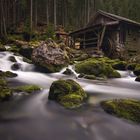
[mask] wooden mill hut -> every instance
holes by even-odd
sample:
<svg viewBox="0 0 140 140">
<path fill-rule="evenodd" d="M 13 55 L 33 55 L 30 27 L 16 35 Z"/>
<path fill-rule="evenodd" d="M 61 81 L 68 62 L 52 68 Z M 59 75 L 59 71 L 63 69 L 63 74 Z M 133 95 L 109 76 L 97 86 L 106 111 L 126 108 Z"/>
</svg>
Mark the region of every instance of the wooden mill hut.
<svg viewBox="0 0 140 140">
<path fill-rule="evenodd" d="M 92 53 L 98 52 L 101 51 L 108 56 L 114 55 L 114 53 L 122 52 L 122 50 L 129 50 L 136 51 L 140 50 L 140 23 L 137 22 L 126 18 L 109 13 L 105 12 L 100 10 L 94 15 L 86 26 L 85 28 L 75 31 L 71 33 L 70 34 L 73 40 L 73 45 L 74 47 L 76 43 L 78 45 L 77 48 L 85 49 L 87 52 Z"/>
</svg>

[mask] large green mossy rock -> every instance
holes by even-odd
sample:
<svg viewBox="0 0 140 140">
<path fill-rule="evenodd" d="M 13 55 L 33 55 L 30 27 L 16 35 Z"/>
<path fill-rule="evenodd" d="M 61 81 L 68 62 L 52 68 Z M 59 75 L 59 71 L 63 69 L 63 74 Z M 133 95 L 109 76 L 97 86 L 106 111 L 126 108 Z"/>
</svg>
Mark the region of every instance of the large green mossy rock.
<svg viewBox="0 0 140 140">
<path fill-rule="evenodd" d="M 50 88 L 49 95 L 49 100 L 53 100 L 57 102 L 66 108 L 72 109 L 75 108 L 79 107 L 85 103 L 87 96 L 87 95 L 84 91 L 79 84 L 74 81 L 69 79 L 70 80 L 60 80 L 53 82 L 53 83 Z"/>
<path fill-rule="evenodd" d="M 140 76 L 140 64 L 138 64 L 135 68 L 134 73 L 136 76 Z"/>
<path fill-rule="evenodd" d="M 140 123 L 140 101 L 135 100 L 131 99 L 121 99 L 117 100 L 105 101 L 101 103 L 102 108 L 108 113 L 114 115 L 118 117 L 124 118 L 135 122 Z"/>
<path fill-rule="evenodd" d="M 117 71 L 113 69 L 109 63 L 108 61 L 108 63 L 105 61 L 109 60 L 106 58 L 107 60 L 102 59 L 104 58 L 100 59 L 98 59 L 92 58 L 94 59 L 89 59 L 75 65 L 75 69 L 77 73 L 89 75 L 93 75 L 97 77 L 101 77 L 114 78 L 120 78 L 121 76 Z"/>
</svg>

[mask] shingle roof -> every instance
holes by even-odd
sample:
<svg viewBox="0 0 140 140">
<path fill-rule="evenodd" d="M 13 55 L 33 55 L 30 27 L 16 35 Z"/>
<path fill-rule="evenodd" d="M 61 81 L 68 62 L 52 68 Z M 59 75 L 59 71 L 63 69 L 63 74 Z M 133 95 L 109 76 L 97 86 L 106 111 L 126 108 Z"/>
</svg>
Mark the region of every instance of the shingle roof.
<svg viewBox="0 0 140 140">
<path fill-rule="evenodd" d="M 98 11 L 97 12 L 95 15 L 90 21 L 87 25 L 87 27 L 92 25 L 92 24 L 94 21 L 95 17 L 99 14 L 100 14 L 107 17 L 112 19 L 115 20 L 121 21 L 127 23 L 128 24 L 132 24 L 138 26 L 140 26 L 140 23 L 130 19 L 120 16 L 113 14 L 100 10 Z"/>
</svg>

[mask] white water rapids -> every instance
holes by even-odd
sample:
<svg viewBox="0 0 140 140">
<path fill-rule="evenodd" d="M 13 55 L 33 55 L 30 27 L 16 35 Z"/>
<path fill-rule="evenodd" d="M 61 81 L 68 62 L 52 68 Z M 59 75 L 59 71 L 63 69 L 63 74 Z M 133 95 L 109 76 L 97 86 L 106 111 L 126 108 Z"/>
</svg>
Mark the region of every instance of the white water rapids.
<svg viewBox="0 0 140 140">
<path fill-rule="evenodd" d="M 10 103 L 0 103 L 0 109 L 5 109 L 4 113 L 0 115 L 0 139 L 3 140 L 126 140 L 139 140 L 140 134 L 140 126 L 132 123 L 125 120 L 114 117 L 107 114 L 103 111 L 99 105 L 100 101 L 108 99 L 121 98 L 133 98 L 140 99 L 140 83 L 135 82 L 135 78 L 133 74 L 129 72 L 120 72 L 123 78 L 117 79 L 112 79 L 105 81 L 94 81 L 82 79 L 77 79 L 78 74 L 74 71 L 72 66 L 68 67 L 75 73 L 71 76 L 67 76 L 62 74 L 66 68 L 59 72 L 60 73 L 46 74 L 35 71 L 34 65 L 23 62 L 23 58 L 19 56 L 15 56 L 17 62 L 21 66 L 19 70 L 15 71 L 11 70 L 11 66 L 15 63 L 9 61 L 9 56 L 14 56 L 13 53 L 7 52 L 0 52 L 0 70 L 7 71 L 11 71 L 19 75 L 15 78 L 8 81 L 12 83 L 36 84 L 40 86 L 44 89 L 40 93 L 27 97 L 24 99 L 15 100 Z M 71 78 L 77 81 L 84 89 L 87 92 L 91 95 L 89 102 L 90 106 L 87 106 L 80 110 L 76 111 L 67 110 L 55 103 L 47 100 L 49 88 L 52 82 L 60 78 L 64 79 Z"/>
</svg>

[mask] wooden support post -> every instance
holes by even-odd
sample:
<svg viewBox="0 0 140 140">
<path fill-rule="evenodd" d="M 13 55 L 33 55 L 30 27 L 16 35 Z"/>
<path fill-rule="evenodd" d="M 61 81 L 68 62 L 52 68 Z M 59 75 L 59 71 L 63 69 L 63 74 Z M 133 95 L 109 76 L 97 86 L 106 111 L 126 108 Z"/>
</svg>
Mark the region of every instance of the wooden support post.
<svg viewBox="0 0 140 140">
<path fill-rule="evenodd" d="M 106 26 L 104 26 L 103 29 L 100 40 L 99 45 L 99 49 L 101 47 L 104 37 L 106 29 Z"/>
</svg>

